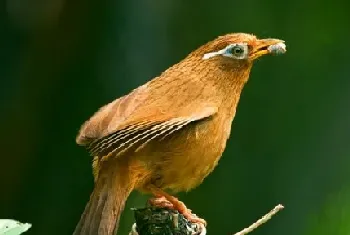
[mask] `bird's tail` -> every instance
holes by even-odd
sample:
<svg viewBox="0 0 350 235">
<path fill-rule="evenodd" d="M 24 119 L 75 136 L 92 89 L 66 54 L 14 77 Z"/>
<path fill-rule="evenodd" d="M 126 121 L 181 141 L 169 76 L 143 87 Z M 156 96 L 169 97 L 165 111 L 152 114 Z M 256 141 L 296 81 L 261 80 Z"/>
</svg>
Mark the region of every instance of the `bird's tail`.
<svg viewBox="0 0 350 235">
<path fill-rule="evenodd" d="M 90 199 L 73 234 L 74 235 L 115 235 L 118 229 L 119 219 L 125 205 L 125 203 L 134 186 L 129 176 L 129 172 L 125 168 L 117 167 L 114 165 L 106 172 L 102 172 L 95 183 L 95 187 L 90 197 Z"/>
</svg>

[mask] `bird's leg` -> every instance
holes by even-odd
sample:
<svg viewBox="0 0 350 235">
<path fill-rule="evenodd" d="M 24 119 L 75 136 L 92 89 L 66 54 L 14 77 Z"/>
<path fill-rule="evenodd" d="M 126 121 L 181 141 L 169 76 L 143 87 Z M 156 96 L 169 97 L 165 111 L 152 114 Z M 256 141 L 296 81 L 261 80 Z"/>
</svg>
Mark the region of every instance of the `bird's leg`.
<svg viewBox="0 0 350 235">
<path fill-rule="evenodd" d="M 186 219 L 194 223 L 200 223 L 204 225 L 205 227 L 207 223 L 205 220 L 198 217 L 194 214 L 192 214 L 191 210 L 186 207 L 186 205 L 175 197 L 170 195 L 162 190 L 154 187 L 150 188 L 151 192 L 155 197 L 154 199 L 150 199 L 149 202 L 152 206 L 171 209 L 179 211 Z"/>
<path fill-rule="evenodd" d="M 175 210 L 174 205 L 164 197 L 162 196 L 155 196 L 154 198 L 150 198 L 148 201 L 148 203 L 152 206 L 161 208 L 165 208 L 173 210 Z"/>
</svg>

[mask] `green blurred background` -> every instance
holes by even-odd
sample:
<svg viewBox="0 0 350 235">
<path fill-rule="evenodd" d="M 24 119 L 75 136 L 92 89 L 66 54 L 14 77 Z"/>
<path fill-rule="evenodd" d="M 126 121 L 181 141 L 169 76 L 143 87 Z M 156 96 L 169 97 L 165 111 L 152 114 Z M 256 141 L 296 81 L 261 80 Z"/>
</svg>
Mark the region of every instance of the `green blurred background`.
<svg viewBox="0 0 350 235">
<path fill-rule="evenodd" d="M 0 218 L 10 218 L 32 223 L 34 227 L 26 234 L 51 235 L 71 234 L 83 210 L 93 186 L 91 159 L 86 151 L 75 144 L 75 137 L 81 124 L 101 106 L 124 94 L 147 81 L 183 58 L 191 51 L 217 36 L 231 32 L 244 32 L 253 33 L 260 37 L 274 37 L 286 40 L 288 53 L 279 57 L 266 57 L 258 61 L 253 68 L 250 80 L 243 93 L 226 151 L 217 168 L 198 188 L 178 196 L 196 213 L 207 220 L 209 234 L 232 234 L 247 226 L 280 202 L 287 208 L 253 234 L 259 235 L 350 234 L 350 56 L 349 3 L 344 0 L 322 1 L 282 1 L 272 0 L 262 1 L 204 0 L 200 1 L 110 0 L 99 1 L 29 0 L 2 0 L 0 5 L 0 145 L 1 149 L 0 178 Z M 120 234 L 127 234 L 133 221 L 131 207 L 143 207 L 148 196 L 132 193 L 121 221 Z"/>
</svg>

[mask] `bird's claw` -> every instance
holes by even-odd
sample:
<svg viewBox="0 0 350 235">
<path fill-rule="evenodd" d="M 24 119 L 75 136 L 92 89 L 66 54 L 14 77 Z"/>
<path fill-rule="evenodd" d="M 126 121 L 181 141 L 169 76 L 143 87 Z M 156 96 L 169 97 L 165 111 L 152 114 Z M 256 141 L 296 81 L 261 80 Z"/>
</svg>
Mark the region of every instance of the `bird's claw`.
<svg viewBox="0 0 350 235">
<path fill-rule="evenodd" d="M 172 202 L 167 199 L 163 196 L 160 197 L 152 198 L 148 200 L 148 204 L 155 207 L 171 209 L 172 210 L 176 210 L 180 213 L 189 221 L 193 223 L 198 223 L 203 224 L 206 228 L 207 222 L 203 219 L 199 218 L 196 214 L 193 214 L 191 210 L 187 208 L 185 204 L 177 199 L 172 200 Z"/>
</svg>

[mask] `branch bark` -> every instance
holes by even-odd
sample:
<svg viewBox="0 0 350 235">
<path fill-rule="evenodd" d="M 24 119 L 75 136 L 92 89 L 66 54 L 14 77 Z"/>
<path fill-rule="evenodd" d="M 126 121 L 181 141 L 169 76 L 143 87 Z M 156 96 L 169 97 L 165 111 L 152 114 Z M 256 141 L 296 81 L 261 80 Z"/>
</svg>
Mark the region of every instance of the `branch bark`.
<svg viewBox="0 0 350 235">
<path fill-rule="evenodd" d="M 134 209 L 134 216 L 136 221 L 133 225 L 131 231 L 128 235 L 206 235 L 206 228 L 202 224 L 194 223 L 189 222 L 183 215 L 174 210 L 171 210 L 160 208 L 145 207 L 147 208 Z M 254 223 L 248 227 L 233 235 L 245 235 L 251 232 L 257 228 L 271 219 L 273 215 L 274 215 L 284 208 L 281 204 L 277 205 L 277 206 Z"/>
</svg>

